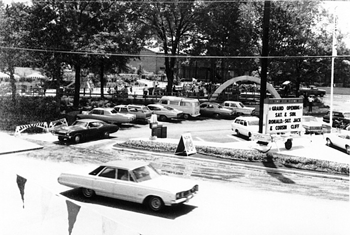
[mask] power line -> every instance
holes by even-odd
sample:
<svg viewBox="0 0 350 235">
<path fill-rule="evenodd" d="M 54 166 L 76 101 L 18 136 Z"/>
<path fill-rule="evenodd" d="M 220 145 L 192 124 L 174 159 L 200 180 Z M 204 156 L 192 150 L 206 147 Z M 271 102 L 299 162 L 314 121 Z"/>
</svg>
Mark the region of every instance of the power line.
<svg viewBox="0 0 350 235">
<path fill-rule="evenodd" d="M 8 47 L 0 46 L 0 49 L 7 50 L 19 50 L 37 52 L 52 53 L 65 54 L 86 55 L 105 56 L 128 57 L 142 57 L 165 58 L 185 58 L 191 59 L 189 58 L 196 59 L 262 59 L 266 58 L 271 59 L 296 59 L 319 58 L 346 58 L 350 59 L 350 55 L 334 55 L 336 56 L 328 55 L 303 55 L 292 56 L 294 55 L 278 56 L 273 55 L 265 56 L 256 55 L 238 56 L 219 56 L 197 55 L 173 55 L 161 53 L 156 53 L 156 55 L 148 55 L 150 54 L 144 55 L 139 54 L 121 53 L 106 53 L 102 52 L 82 51 L 70 51 L 62 50 L 44 49 L 32 48 L 12 47 Z"/>
</svg>

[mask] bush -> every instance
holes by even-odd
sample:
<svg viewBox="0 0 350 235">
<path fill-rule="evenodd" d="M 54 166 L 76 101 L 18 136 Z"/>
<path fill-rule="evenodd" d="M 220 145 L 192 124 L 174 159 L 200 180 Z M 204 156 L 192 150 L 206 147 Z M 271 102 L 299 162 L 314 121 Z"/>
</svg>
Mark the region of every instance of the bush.
<svg viewBox="0 0 350 235">
<path fill-rule="evenodd" d="M 12 101 L 11 97 L 0 97 L 0 130 L 14 131 L 17 125 L 21 125 L 40 122 L 50 122 L 57 119 L 62 118 L 57 108 L 57 103 L 54 97 L 30 97 L 18 96 L 16 102 Z"/>
</svg>

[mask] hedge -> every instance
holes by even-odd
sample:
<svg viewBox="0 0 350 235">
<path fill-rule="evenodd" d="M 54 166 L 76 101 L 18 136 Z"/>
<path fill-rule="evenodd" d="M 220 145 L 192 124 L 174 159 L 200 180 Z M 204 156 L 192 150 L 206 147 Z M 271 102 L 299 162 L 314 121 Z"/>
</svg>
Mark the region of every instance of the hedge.
<svg viewBox="0 0 350 235">
<path fill-rule="evenodd" d="M 280 164 L 288 168 L 292 168 L 322 172 L 325 172 L 334 174 L 349 175 L 349 165 L 347 164 L 308 158 L 291 156 L 274 153 L 263 153 L 256 150 L 252 150 L 236 149 L 216 147 L 196 146 L 197 153 L 217 158 L 226 159 L 234 161 L 254 162 L 271 163 Z M 175 153 L 178 144 L 155 142 L 157 141 L 134 140 L 129 140 L 123 143 L 117 145 L 127 148 L 147 150 L 157 152 Z"/>
</svg>

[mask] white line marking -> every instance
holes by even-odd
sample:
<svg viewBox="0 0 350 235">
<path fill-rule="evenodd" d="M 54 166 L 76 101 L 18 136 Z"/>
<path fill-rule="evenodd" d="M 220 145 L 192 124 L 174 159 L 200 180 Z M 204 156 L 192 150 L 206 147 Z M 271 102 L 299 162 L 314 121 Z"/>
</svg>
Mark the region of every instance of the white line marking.
<svg viewBox="0 0 350 235">
<path fill-rule="evenodd" d="M 237 141 L 242 142 L 243 140 L 232 135 L 226 135 L 229 137 Z"/>
<path fill-rule="evenodd" d="M 202 142 L 206 142 L 206 141 L 199 137 L 197 137 L 195 138 Z"/>
</svg>

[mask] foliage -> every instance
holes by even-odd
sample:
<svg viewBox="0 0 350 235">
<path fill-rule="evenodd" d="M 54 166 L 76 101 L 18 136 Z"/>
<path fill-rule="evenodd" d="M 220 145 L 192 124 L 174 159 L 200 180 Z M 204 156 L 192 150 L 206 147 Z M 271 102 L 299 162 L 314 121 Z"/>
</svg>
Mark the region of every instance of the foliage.
<svg viewBox="0 0 350 235">
<path fill-rule="evenodd" d="M 0 97 L 0 130 L 13 130 L 14 132 L 16 126 L 21 125 L 40 122 L 50 122 L 59 119 L 61 115 L 56 112 L 56 108 L 57 104 L 55 98 L 51 97 L 30 97 L 18 96 L 16 100 L 18 101 L 14 103 L 10 97 L 2 96 L 4 97 Z"/>
</svg>

